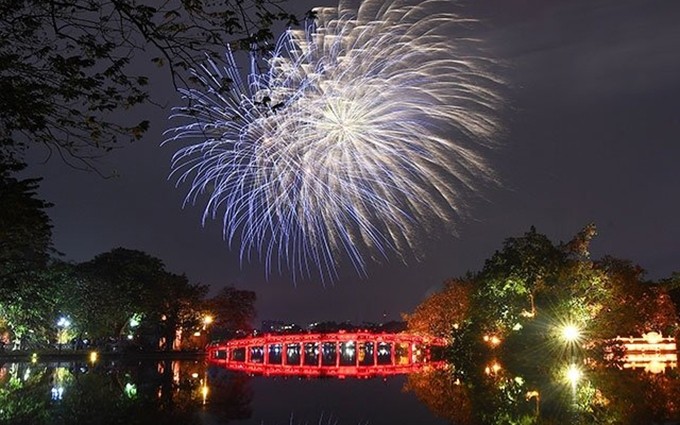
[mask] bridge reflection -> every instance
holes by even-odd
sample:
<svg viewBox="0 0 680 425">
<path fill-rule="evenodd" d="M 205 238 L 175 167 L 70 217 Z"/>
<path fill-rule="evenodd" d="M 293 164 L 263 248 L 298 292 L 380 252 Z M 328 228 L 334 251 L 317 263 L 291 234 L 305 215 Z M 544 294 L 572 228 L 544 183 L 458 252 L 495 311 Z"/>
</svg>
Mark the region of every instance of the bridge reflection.
<svg viewBox="0 0 680 425">
<path fill-rule="evenodd" d="M 239 370 L 247 373 L 268 376 L 300 376 L 313 377 L 330 376 L 342 378 L 351 376 L 365 378 L 410 373 L 427 369 L 443 367 L 445 362 L 437 359 L 436 351 L 444 347 L 446 343 L 444 339 L 404 333 L 389 334 L 385 333 L 376 334 L 368 332 L 337 332 L 339 333 L 272 335 L 232 340 L 208 347 L 208 362 L 233 370 Z"/>
</svg>

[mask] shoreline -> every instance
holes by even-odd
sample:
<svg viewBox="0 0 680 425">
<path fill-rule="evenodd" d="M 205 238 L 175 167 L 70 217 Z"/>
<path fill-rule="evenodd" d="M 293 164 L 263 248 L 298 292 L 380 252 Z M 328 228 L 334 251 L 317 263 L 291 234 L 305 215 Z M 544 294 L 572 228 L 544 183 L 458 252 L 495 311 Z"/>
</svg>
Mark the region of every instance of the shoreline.
<svg viewBox="0 0 680 425">
<path fill-rule="evenodd" d="M 33 362 L 31 361 L 43 362 L 51 360 L 70 361 L 84 361 L 91 362 L 90 356 L 92 352 L 97 352 L 97 361 L 106 359 L 143 360 L 201 360 L 206 358 L 206 351 L 143 351 L 121 352 L 104 352 L 95 350 L 63 351 L 49 351 L 20 351 L 0 352 L 0 364 L 10 362 Z"/>
</svg>

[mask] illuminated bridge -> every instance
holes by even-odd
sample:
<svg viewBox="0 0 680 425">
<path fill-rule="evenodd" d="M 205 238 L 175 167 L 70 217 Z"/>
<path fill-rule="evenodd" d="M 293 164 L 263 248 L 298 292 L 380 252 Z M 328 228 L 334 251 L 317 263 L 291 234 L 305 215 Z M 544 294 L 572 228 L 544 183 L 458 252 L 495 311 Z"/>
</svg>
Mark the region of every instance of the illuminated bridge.
<svg viewBox="0 0 680 425">
<path fill-rule="evenodd" d="M 409 373 L 431 368 L 442 367 L 445 362 L 433 359 L 433 349 L 444 347 L 446 343 L 444 339 L 404 333 L 397 333 L 341 332 L 336 333 L 310 334 L 269 335 L 232 340 L 208 348 L 208 362 L 231 369 L 266 376 L 285 376 L 289 375 L 313 377 L 325 376 L 344 377 L 352 376 L 364 378 Z"/>
</svg>

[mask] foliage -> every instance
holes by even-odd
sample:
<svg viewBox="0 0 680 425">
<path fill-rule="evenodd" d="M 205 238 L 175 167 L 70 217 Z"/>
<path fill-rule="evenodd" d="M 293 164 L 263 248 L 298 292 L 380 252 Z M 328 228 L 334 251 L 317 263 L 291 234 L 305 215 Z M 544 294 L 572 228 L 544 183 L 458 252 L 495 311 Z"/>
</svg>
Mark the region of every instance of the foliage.
<svg viewBox="0 0 680 425">
<path fill-rule="evenodd" d="M 7 323 L 8 330 L 15 339 L 20 341 L 23 349 L 46 348 L 49 343 L 54 341 L 57 330 L 56 323 L 58 318 L 69 303 L 70 289 L 73 279 L 72 269 L 70 265 L 54 260 L 49 266 L 33 270 L 24 274 L 17 281 L 18 285 L 10 291 L 6 291 L 0 299 L 0 316 L 4 317 Z"/>
<path fill-rule="evenodd" d="M 215 320 L 211 327 L 233 331 L 240 330 L 251 331 L 255 311 L 254 304 L 256 297 L 254 292 L 225 288 L 214 298 L 206 299 L 209 287 L 189 282 L 187 276 L 167 272 L 161 260 L 141 251 L 117 248 L 83 263 L 75 265 L 54 261 L 43 267 L 28 271 L 15 280 L 17 284 L 12 291 L 0 291 L 0 336 L 21 342 L 21 349 L 34 349 L 47 348 L 55 341 L 58 330 L 57 321 L 61 316 L 70 319 L 70 337 L 86 338 L 99 344 L 119 342 L 132 334 L 135 344 L 157 349 L 159 341 L 163 341 L 163 349 L 170 350 L 174 348 L 178 329 L 189 335 L 205 326 L 203 319 L 209 313 Z"/>
<path fill-rule="evenodd" d="M 613 372 L 625 350 L 613 343 L 616 336 L 640 335 L 652 331 L 674 336 L 678 330 L 677 290 L 678 282 L 677 273 L 668 279 L 653 283 L 644 279 L 644 270 L 629 261 L 606 256 L 598 260 L 590 259 L 589 245 L 596 232 L 594 225 L 588 225 L 568 243 L 555 244 L 532 228 L 521 237 L 506 239 L 502 249 L 488 259 L 480 272 L 466 277 L 470 290 L 453 297 L 449 286 L 424 301 L 408 319 L 410 328 L 436 332 L 447 327 L 441 318 L 466 304 L 463 316 L 454 315 L 448 326 L 451 344 L 447 352 L 453 365 L 447 379 L 457 385 L 452 391 L 471 390 L 466 397 L 456 396 L 462 402 L 461 409 L 474 412 L 473 417 L 461 423 L 641 423 L 653 420 L 659 423 L 680 417 L 680 410 L 676 401 L 680 395 L 680 381 L 677 376 L 655 375 L 632 371 Z M 568 365 L 578 365 L 587 378 L 569 383 L 565 377 Z M 413 385 L 427 401 L 427 405 L 442 406 L 434 391 Z M 572 325 L 580 330 L 573 342 L 565 341 L 564 328 Z M 620 391 L 613 389 L 622 378 L 632 390 Z M 644 388 L 644 400 L 640 400 L 640 388 Z M 448 390 L 440 389 L 436 394 L 445 394 Z"/>
<path fill-rule="evenodd" d="M 11 166 L 0 162 L 0 223 L 0 285 L 6 290 L 17 287 L 16 279 L 23 274 L 46 265 L 52 250 L 51 238 L 52 234 L 52 226 L 51 221 L 45 210 L 52 205 L 36 197 L 36 192 L 41 179 L 28 179 L 20 180 L 12 176 L 14 172 L 20 171 L 23 167 Z"/>
<path fill-rule="evenodd" d="M 155 290 L 161 289 L 160 281 L 163 277 L 164 269 L 162 261 L 140 251 L 117 248 L 109 252 L 98 255 L 93 259 L 78 266 L 78 285 L 77 292 L 81 306 L 73 314 L 76 322 L 84 324 L 92 337 L 117 336 L 122 333 L 130 318 L 136 313 L 145 312 L 147 305 L 155 299 Z"/>
<path fill-rule="evenodd" d="M 177 329 L 193 330 L 198 327 L 206 310 L 204 303 L 208 288 L 203 285 L 190 283 L 186 276 L 167 272 L 161 260 L 140 251 L 118 248 L 76 266 L 52 259 L 51 222 L 45 210 L 51 205 L 35 196 L 40 179 L 17 179 L 11 173 L 21 170 L 22 166 L 5 164 L 0 161 L 0 243 L 0 334 L 3 346 L 14 340 L 19 348 L 27 349 L 46 348 L 55 341 L 58 331 L 56 323 L 59 317 L 67 317 L 71 322 L 71 335 L 92 339 L 119 338 L 126 330 L 130 330 L 130 318 L 135 317 L 141 319 L 146 333 L 152 338 L 164 337 L 168 349 L 172 348 Z M 249 321 L 254 317 L 254 292 L 226 290 L 211 303 L 225 315 L 221 320 L 237 328 L 250 329 Z"/>
<path fill-rule="evenodd" d="M 474 306 L 486 315 L 484 319 L 486 330 L 504 335 L 508 333 L 514 325 L 522 320 L 522 316 L 534 315 L 536 311 L 536 295 L 542 291 L 558 285 L 559 267 L 565 263 L 565 254 L 544 235 L 538 233 L 533 226 L 523 237 L 506 239 L 502 251 L 497 251 L 485 264 L 482 270 L 475 279 L 479 286 L 474 295 Z"/>
<path fill-rule="evenodd" d="M 447 338 L 451 336 L 454 330 L 462 325 L 469 315 L 469 307 L 472 284 L 463 280 L 449 279 L 442 290 L 431 295 L 418 306 L 412 314 L 405 314 L 404 318 L 408 324 L 408 331 L 413 332 Z"/>
<path fill-rule="evenodd" d="M 648 282 L 644 280 L 644 270 L 629 261 L 612 258 L 607 256 L 595 264 L 606 276 L 605 283 L 608 294 L 608 302 L 604 306 L 598 318 L 602 330 L 624 336 L 652 331 L 674 334 L 677 329 L 678 318 L 676 307 L 663 283 Z"/>
<path fill-rule="evenodd" d="M 263 47 L 272 36 L 272 27 L 278 23 L 292 24 L 297 20 L 279 6 L 279 0 L 228 0 L 209 2 L 185 0 L 178 1 L 94 0 L 0 0 L 0 158 L 17 158 L 29 144 L 42 144 L 55 151 L 66 161 L 77 160 L 77 165 L 92 168 L 91 157 L 119 146 L 119 138 L 138 139 L 149 129 L 149 121 L 131 122 L 128 116 L 111 112 L 124 111 L 149 100 L 149 81 L 155 77 L 153 69 L 145 69 L 136 56 L 150 57 L 152 64 L 168 67 L 174 80 L 180 78 L 179 70 L 187 69 L 206 54 L 214 56 L 220 55 L 230 41 L 237 48 Z"/>
<path fill-rule="evenodd" d="M 203 285 L 190 283 L 185 275 L 178 275 L 166 271 L 161 260 L 140 251 L 117 248 L 109 252 L 98 255 L 92 260 L 78 266 L 79 275 L 78 284 L 79 304 L 73 308 L 73 315 L 77 322 L 82 323 L 91 337 L 121 336 L 126 331 L 130 331 L 130 320 L 133 316 L 142 318 L 143 330 L 155 337 L 164 337 L 166 350 L 172 349 L 177 329 L 193 329 L 201 322 L 201 307 L 208 288 Z"/>
<path fill-rule="evenodd" d="M 56 262 L 50 263 L 50 255 L 54 253 L 52 246 L 52 223 L 46 211 L 51 205 L 35 196 L 41 179 L 18 179 L 13 175 L 24 167 L 0 162 L 0 243 L 0 316 L 2 320 L 0 332 L 5 332 L 25 342 L 37 343 L 49 340 L 53 329 L 51 325 L 60 297 L 56 289 L 65 277 L 63 268 Z"/>
<path fill-rule="evenodd" d="M 241 290 L 228 286 L 220 290 L 218 294 L 207 301 L 206 305 L 209 311 L 215 315 L 214 327 L 233 332 L 238 330 L 249 331 L 253 329 L 252 323 L 256 315 L 255 306 L 256 296 L 255 292 L 246 290 Z"/>
<path fill-rule="evenodd" d="M 202 307 L 205 303 L 204 299 L 208 291 L 208 286 L 190 283 L 185 275 L 178 275 L 166 272 L 160 282 L 161 286 L 156 289 L 155 303 L 146 310 L 147 325 L 157 325 L 164 340 L 166 350 L 171 350 L 175 341 L 177 329 L 191 330 L 197 328 L 202 320 Z"/>
</svg>

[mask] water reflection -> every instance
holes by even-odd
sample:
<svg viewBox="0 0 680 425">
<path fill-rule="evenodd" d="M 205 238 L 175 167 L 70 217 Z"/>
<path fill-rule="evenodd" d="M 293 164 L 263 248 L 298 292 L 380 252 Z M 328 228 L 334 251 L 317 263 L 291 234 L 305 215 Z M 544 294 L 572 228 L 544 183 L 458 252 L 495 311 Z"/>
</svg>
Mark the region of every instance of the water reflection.
<svg viewBox="0 0 680 425">
<path fill-rule="evenodd" d="M 251 413 L 252 392 L 249 387 L 250 377 L 218 369 L 207 369 L 203 362 L 168 361 L 126 364 L 116 362 L 94 365 L 85 362 L 36 364 L 30 363 L 11 363 L 0 367 L 0 424 L 25 425 L 58 424 L 183 424 L 224 423 L 237 419 L 249 418 Z"/>
<path fill-rule="evenodd" d="M 333 414 L 339 424 L 432 424 L 623 424 L 680 423 L 680 374 L 675 363 L 669 363 L 656 374 L 646 366 L 614 368 L 592 363 L 574 363 L 553 369 L 547 364 L 533 365 L 504 364 L 500 359 L 492 358 L 469 370 L 449 366 L 443 369 L 432 369 L 402 377 L 347 380 L 256 377 L 195 361 L 149 361 L 126 363 L 97 360 L 71 363 L 10 363 L 0 366 L 0 425 L 95 424 L 204 424 L 280 424 L 317 423 L 320 414 Z M 303 406 L 314 406 L 315 411 L 304 410 Z M 417 405 L 416 399 L 432 413 Z"/>
<path fill-rule="evenodd" d="M 409 375 L 405 387 L 407 391 L 412 391 L 434 414 L 456 424 L 645 424 L 671 424 L 680 423 L 680 374 L 675 364 L 667 366 L 657 373 L 652 373 L 649 368 L 619 368 L 590 364 L 568 364 L 560 370 L 551 371 L 538 365 L 532 370 L 524 370 L 522 374 L 504 367 L 494 359 L 491 364 L 462 378 L 454 367 Z"/>
</svg>

